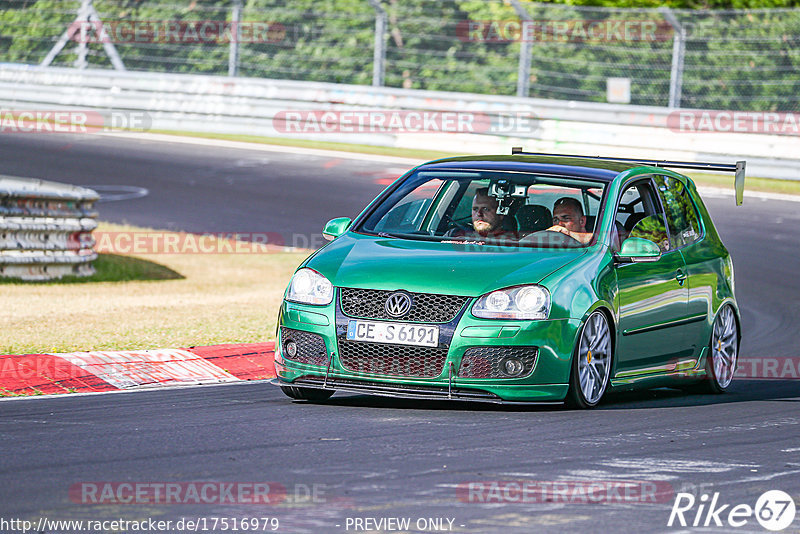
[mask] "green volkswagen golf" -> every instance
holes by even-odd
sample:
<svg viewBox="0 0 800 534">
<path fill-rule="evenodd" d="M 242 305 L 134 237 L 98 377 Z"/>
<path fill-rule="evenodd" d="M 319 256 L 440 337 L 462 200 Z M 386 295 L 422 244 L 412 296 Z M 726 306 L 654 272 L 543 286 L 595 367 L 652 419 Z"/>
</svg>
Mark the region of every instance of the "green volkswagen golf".
<svg viewBox="0 0 800 534">
<path fill-rule="evenodd" d="M 277 382 L 290 398 L 323 402 L 337 390 L 418 399 L 445 399 L 508 403 L 565 402 L 580 409 L 596 406 L 607 391 L 640 387 L 689 386 L 719 393 L 728 388 L 735 372 L 740 339 L 740 316 L 734 293 L 734 266 L 691 179 L 668 169 L 696 169 L 735 172 L 737 203 L 741 203 L 745 165 L 636 160 L 524 153 L 516 147 L 510 156 L 457 157 L 430 162 L 412 169 L 375 198 L 358 217 L 332 219 L 322 233 L 332 241 L 311 255 L 292 276 L 279 313 L 275 360 Z"/>
</svg>

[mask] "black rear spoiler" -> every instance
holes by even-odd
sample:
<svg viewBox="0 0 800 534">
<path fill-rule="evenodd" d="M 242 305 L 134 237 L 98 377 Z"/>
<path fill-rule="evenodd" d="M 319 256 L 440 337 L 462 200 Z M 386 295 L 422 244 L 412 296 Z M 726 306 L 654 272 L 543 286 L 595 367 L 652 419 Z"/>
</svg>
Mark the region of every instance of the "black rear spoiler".
<svg viewBox="0 0 800 534">
<path fill-rule="evenodd" d="M 711 163 L 705 162 L 692 162 L 661 160 L 639 159 L 559 154 L 539 153 L 524 152 L 522 147 L 512 147 L 512 155 L 522 155 L 587 159 L 625 163 L 630 163 L 660 167 L 670 168 L 727 172 L 731 172 L 735 173 L 735 178 L 736 204 L 741 205 L 743 201 L 743 192 L 744 186 L 746 161 L 738 161 L 734 164 Z"/>
</svg>

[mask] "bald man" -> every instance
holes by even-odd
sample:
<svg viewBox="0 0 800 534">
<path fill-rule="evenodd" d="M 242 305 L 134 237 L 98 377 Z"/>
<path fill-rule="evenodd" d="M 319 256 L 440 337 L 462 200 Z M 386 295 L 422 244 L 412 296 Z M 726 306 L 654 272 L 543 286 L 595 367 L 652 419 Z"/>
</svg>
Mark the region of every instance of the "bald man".
<svg viewBox="0 0 800 534">
<path fill-rule="evenodd" d="M 553 226 L 547 229 L 549 231 L 560 232 L 578 241 L 583 244 L 587 244 L 592 240 L 593 232 L 587 232 L 585 227 L 586 221 L 581 204 L 577 199 L 570 197 L 562 197 L 555 202 L 553 212 Z"/>
</svg>

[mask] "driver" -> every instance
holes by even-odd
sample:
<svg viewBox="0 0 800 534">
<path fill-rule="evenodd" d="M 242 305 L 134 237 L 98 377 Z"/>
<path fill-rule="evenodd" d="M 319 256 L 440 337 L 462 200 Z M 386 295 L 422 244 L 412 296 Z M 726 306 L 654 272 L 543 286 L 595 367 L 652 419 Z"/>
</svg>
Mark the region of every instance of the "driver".
<svg viewBox="0 0 800 534">
<path fill-rule="evenodd" d="M 488 196 L 488 188 L 479 188 L 476 192 L 473 198 L 471 215 L 473 231 L 456 230 L 448 233 L 453 237 L 462 237 L 484 239 L 518 239 L 516 232 L 505 229 L 503 224 L 505 216 L 497 213 L 498 201 L 495 197 Z"/>
<path fill-rule="evenodd" d="M 578 241 L 583 244 L 587 244 L 591 241 L 593 234 L 587 231 L 585 227 L 586 221 L 581 204 L 577 199 L 570 197 L 562 197 L 555 202 L 553 212 L 553 225 L 546 231 L 560 232 Z"/>
<path fill-rule="evenodd" d="M 497 213 L 498 203 L 497 199 L 488 195 L 488 188 L 481 188 L 477 190 L 472 203 L 472 222 L 474 230 L 480 237 L 498 237 L 505 233 L 503 226 L 504 215 Z"/>
</svg>

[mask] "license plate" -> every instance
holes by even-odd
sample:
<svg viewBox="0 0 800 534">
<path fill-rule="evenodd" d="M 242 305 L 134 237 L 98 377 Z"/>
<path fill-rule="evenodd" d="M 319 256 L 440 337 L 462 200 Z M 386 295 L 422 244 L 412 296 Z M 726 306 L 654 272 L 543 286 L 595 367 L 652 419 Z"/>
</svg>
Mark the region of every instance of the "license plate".
<svg viewBox="0 0 800 534">
<path fill-rule="evenodd" d="M 439 326 L 417 325 L 398 323 L 374 322 L 367 321 L 349 320 L 346 338 L 349 340 L 422 346 L 433 347 L 438 346 Z"/>
</svg>

